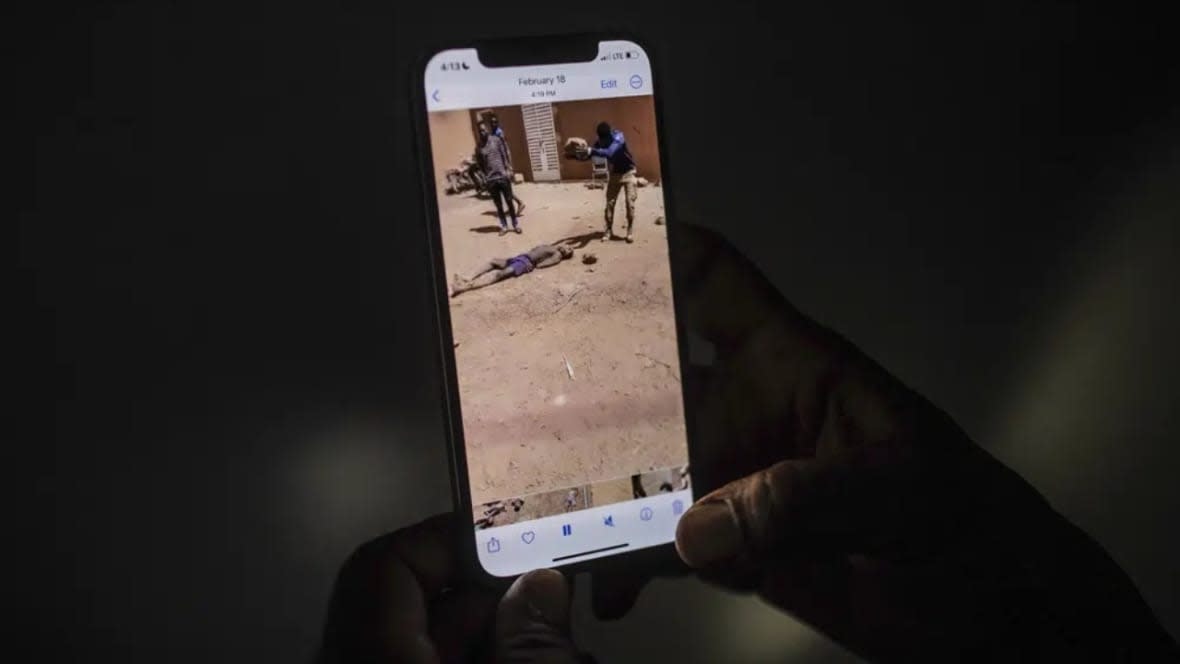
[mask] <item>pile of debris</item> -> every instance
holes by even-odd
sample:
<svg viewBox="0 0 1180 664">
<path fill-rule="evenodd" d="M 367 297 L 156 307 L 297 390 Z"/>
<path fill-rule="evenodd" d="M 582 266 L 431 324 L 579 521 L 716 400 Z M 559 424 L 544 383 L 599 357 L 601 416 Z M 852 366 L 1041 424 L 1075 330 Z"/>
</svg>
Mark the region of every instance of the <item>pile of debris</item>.
<svg viewBox="0 0 1180 664">
<path fill-rule="evenodd" d="M 444 174 L 446 181 L 444 192 L 449 195 L 457 194 L 472 189 L 479 193 L 484 191 L 485 179 L 483 173 L 473 155 L 460 159 L 458 167 L 449 169 Z"/>
</svg>

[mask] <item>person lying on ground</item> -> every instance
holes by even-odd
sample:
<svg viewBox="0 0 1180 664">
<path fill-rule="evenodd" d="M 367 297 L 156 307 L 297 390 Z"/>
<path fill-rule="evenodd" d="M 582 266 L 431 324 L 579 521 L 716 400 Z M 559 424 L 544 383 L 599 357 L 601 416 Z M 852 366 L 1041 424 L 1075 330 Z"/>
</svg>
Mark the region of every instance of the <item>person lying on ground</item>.
<svg viewBox="0 0 1180 664">
<path fill-rule="evenodd" d="M 456 274 L 451 287 L 451 298 L 461 293 L 485 287 L 506 279 L 520 276 L 536 269 L 553 266 L 573 256 L 573 249 L 561 243 L 554 245 L 539 245 L 522 254 L 509 258 L 494 258 L 483 265 L 470 277 L 466 278 Z"/>
<path fill-rule="evenodd" d="M 846 339 L 799 313 L 755 268 L 715 234 L 681 225 L 673 237 L 682 297 L 686 328 L 716 349 L 711 366 L 685 368 L 686 410 L 694 420 L 693 484 L 714 488 L 683 514 L 676 531 L 676 550 L 698 577 L 733 591 L 755 593 L 870 661 L 956 661 L 1117 662 L 1180 661 L 1180 650 L 1127 576 L 1097 542 L 1055 510 L 1031 485 L 976 444 L 946 413 L 903 384 Z M 537 570 L 519 577 L 503 596 L 465 581 L 455 533 L 471 529 L 453 516 L 441 516 L 403 529 L 360 548 L 341 570 L 324 637 L 323 661 L 444 661 L 585 662 L 570 636 L 570 585 L 558 570 Z M 592 580 L 591 603 L 599 617 L 620 617 L 634 602 L 647 576 L 622 568 Z"/>
</svg>

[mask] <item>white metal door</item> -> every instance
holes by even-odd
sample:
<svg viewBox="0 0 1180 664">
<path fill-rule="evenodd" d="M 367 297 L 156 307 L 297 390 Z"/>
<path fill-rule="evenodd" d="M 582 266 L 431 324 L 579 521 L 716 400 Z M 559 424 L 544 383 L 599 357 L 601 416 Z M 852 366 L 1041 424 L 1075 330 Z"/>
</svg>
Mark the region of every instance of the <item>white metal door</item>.
<svg viewBox="0 0 1180 664">
<path fill-rule="evenodd" d="M 548 103 L 522 105 L 522 109 L 526 138 L 534 181 L 560 181 L 560 168 L 552 105 Z"/>
</svg>

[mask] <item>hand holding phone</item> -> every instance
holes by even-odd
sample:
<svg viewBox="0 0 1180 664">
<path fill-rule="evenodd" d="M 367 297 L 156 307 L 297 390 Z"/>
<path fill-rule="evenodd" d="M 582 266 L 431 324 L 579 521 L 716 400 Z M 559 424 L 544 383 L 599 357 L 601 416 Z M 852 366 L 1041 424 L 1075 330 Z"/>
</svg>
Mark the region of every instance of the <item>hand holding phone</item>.
<svg viewBox="0 0 1180 664">
<path fill-rule="evenodd" d="M 1054 510 L 1035 488 L 983 450 L 944 412 L 906 386 L 844 338 L 796 311 L 750 262 L 714 234 L 683 227 L 677 237 L 678 271 L 695 275 L 682 283 L 686 327 L 716 345 L 713 368 L 687 374 L 689 411 L 696 421 L 694 455 L 698 482 L 721 487 L 701 497 L 679 522 L 676 544 L 680 555 L 701 577 L 732 590 L 751 591 L 869 659 L 898 661 L 1032 659 L 1060 661 L 1156 661 L 1180 659 L 1180 651 L 1126 575 L 1096 542 Z"/>
<path fill-rule="evenodd" d="M 662 550 L 675 537 L 680 553 L 702 576 L 732 589 L 753 590 L 867 656 L 916 660 L 937 650 L 969 656 L 1033 653 L 1071 657 L 1177 654 L 1174 646 L 1126 577 L 1095 544 L 1053 511 L 1032 488 L 977 447 L 950 419 L 836 335 L 800 315 L 745 261 L 723 242 L 670 225 L 672 251 L 653 264 L 651 251 L 626 253 L 645 206 L 664 199 L 637 194 L 641 178 L 666 170 L 659 157 L 658 122 L 643 124 L 651 75 L 620 76 L 531 67 L 507 72 L 471 65 L 447 88 L 427 77 L 429 144 L 436 176 L 427 185 L 438 206 L 431 226 L 440 282 L 465 259 L 484 254 L 490 234 L 507 235 L 506 248 L 453 280 L 449 305 L 440 297 L 443 345 L 448 361 L 456 485 L 461 516 L 471 526 L 460 548 L 477 576 L 507 578 L 538 566 L 593 570 L 597 581 L 613 564 L 615 609 L 631 601 L 646 575 L 633 571 L 643 552 Z M 528 155 L 525 195 L 542 197 L 536 226 L 520 224 L 508 156 L 514 133 L 525 138 L 511 153 Z M 669 357 L 683 358 L 679 314 L 718 350 L 715 368 L 698 373 Z M 598 271 L 647 275 L 639 281 L 671 289 L 666 256 L 677 255 L 677 298 L 639 297 L 622 282 L 600 281 Z M 439 157 L 455 138 L 477 144 L 481 172 L 468 183 L 442 167 Z M 579 263 L 566 260 L 592 242 L 626 239 L 583 276 L 559 271 Z M 575 161 L 557 158 L 569 121 L 605 158 L 582 161 L 586 149 L 567 151 Z M 694 406 L 687 421 L 682 408 L 645 410 L 637 404 L 679 393 L 681 378 Z M 515 237 L 539 229 L 545 239 L 562 223 L 585 222 L 585 228 L 539 245 Z M 594 314 L 554 336 L 554 315 L 573 306 Z M 604 204 L 599 230 L 569 203 L 592 191 L 580 205 Z M 625 397 L 614 401 L 573 391 L 575 385 L 610 386 Z M 658 368 L 676 373 L 676 389 L 635 378 Z M 538 367 L 557 372 L 567 389 L 555 390 L 554 376 L 521 381 Z M 691 508 L 693 484 L 722 487 Z M 603 102 L 624 109 L 610 119 L 602 106 L 587 112 L 575 102 Z M 534 413 L 542 403 L 547 413 L 520 427 L 510 413 Z M 626 237 L 614 234 L 619 197 L 626 214 Z M 621 313 L 627 334 L 611 337 L 611 313 Z M 585 454 L 600 442 L 636 444 L 610 448 L 612 454 Z M 640 456 L 639 471 L 620 474 L 620 465 Z M 586 80 L 597 81 L 603 93 L 587 93 Z M 655 155 L 639 146 L 655 135 Z M 560 442 L 540 445 L 540 430 Z M 482 214 L 499 225 L 473 223 Z M 620 79 L 634 91 L 617 94 Z"/>
<path fill-rule="evenodd" d="M 455 514 L 437 516 L 365 544 L 352 555 L 337 578 L 317 663 L 322 664 L 350 662 L 379 662 L 418 663 L 483 661 L 544 662 L 584 662 L 570 639 L 570 586 L 559 572 L 541 569 L 519 577 L 503 595 L 472 585 L 454 549 L 454 534 L 462 524 Z"/>
<path fill-rule="evenodd" d="M 715 366 L 686 372 L 689 410 L 700 420 L 697 453 L 703 482 L 725 485 L 702 499 L 681 519 L 677 546 L 701 577 L 733 590 L 754 591 L 856 652 L 873 659 L 992 659 L 1001 654 L 1075 655 L 1074 659 L 1160 661 L 1180 654 L 1127 577 L 1094 542 L 1052 510 L 1032 488 L 973 444 L 947 417 L 837 335 L 801 315 L 735 250 L 714 234 L 685 226 L 677 236 L 678 271 L 698 275 L 682 293 L 688 328 L 717 345 Z M 374 607 L 405 612 L 431 605 L 415 642 L 440 647 L 495 648 L 476 637 L 496 621 L 497 592 L 483 588 L 462 572 L 446 537 L 422 537 L 431 528 L 420 524 L 362 547 L 341 572 L 327 633 L 331 642 L 374 643 L 371 627 L 399 622 L 372 616 Z M 549 636 L 533 643 L 574 658 L 566 627 L 567 587 L 545 572 L 524 576 L 531 592 L 542 592 L 548 628 L 531 625 Z M 616 617 L 627 610 L 648 577 L 624 563 L 604 576 L 597 569 L 591 588 L 597 613 Z M 411 589 L 429 594 L 413 603 L 386 597 L 394 586 L 370 578 L 351 583 L 359 570 L 389 570 L 399 566 L 389 542 L 401 539 L 404 560 L 415 560 L 425 580 Z M 525 623 L 514 617 L 497 630 L 501 643 L 529 644 L 504 637 Z M 331 625 L 352 625 L 354 633 L 340 634 Z M 384 563 L 365 563 L 384 551 Z"/>
</svg>

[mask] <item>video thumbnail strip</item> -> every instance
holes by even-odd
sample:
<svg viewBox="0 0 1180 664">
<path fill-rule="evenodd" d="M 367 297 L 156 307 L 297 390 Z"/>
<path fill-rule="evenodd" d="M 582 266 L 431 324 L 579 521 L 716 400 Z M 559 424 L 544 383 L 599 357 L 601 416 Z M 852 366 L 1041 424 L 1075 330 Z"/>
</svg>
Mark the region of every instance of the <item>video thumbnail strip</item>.
<svg viewBox="0 0 1180 664">
<path fill-rule="evenodd" d="M 662 493 L 669 493 L 690 488 L 691 484 L 689 468 L 686 464 L 619 477 L 590 484 L 580 485 L 488 502 L 474 506 L 474 528 L 478 530 L 528 521 L 554 515 L 579 511 L 593 507 L 620 503 Z"/>
</svg>

